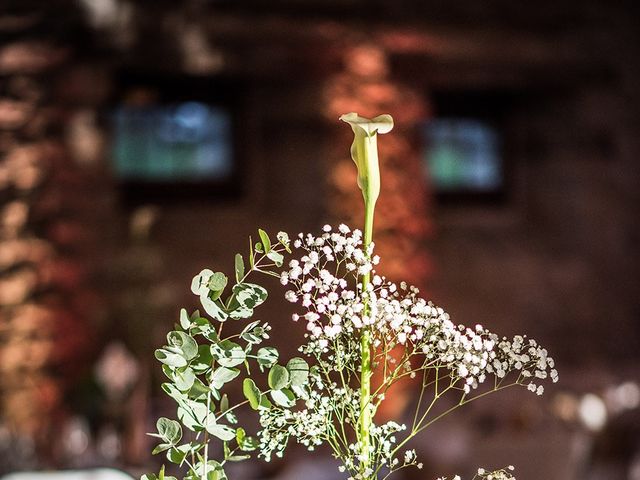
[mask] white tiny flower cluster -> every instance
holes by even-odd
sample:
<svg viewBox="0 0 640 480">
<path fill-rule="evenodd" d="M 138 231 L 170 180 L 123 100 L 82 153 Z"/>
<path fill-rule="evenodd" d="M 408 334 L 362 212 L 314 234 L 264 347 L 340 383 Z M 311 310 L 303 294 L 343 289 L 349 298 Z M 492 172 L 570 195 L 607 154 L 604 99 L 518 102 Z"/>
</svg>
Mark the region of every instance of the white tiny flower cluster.
<svg viewBox="0 0 640 480">
<path fill-rule="evenodd" d="M 300 303 L 305 311 L 293 315 L 293 320 L 306 319 L 309 340 L 304 352 L 319 354 L 329 352 L 332 344 L 340 348 L 344 343 L 335 341 L 338 337 L 352 336 L 353 332 L 365 328 L 372 330 L 374 347 L 384 346 L 389 350 L 399 344 L 417 354 L 425 354 L 428 364 L 446 366 L 464 382 L 463 389 L 467 394 L 486 380 L 488 373 L 501 379 L 514 370 L 519 372 L 519 382 L 527 380 L 529 390 L 542 395 L 543 387 L 534 383 L 534 379 L 558 379 L 553 360 L 535 341 L 519 335 L 511 341 L 499 337 L 478 325 L 474 329 L 454 324 L 444 310 L 419 297 L 418 289 L 402 283 L 398 286 L 375 274 L 373 267 L 379 259 L 372 257 L 373 246 L 366 252 L 362 250 L 362 233 L 341 225 L 335 233 L 330 226 L 325 226 L 322 235 L 318 236 L 300 234 L 293 245 L 304 252 L 299 260 L 292 260 L 281 276 L 281 283 L 290 286 L 284 297 L 292 303 Z M 356 281 L 363 272 L 371 272 L 372 279 L 364 293 Z"/>
<path fill-rule="evenodd" d="M 262 427 L 260 434 L 260 454 L 266 461 L 270 461 L 272 454 L 282 457 L 288 441 L 292 437 L 312 451 L 317 446 L 322 444 L 327 432 L 327 397 L 323 401 L 316 402 L 316 408 L 297 411 L 286 409 L 260 409 L 260 423 Z"/>
<path fill-rule="evenodd" d="M 400 462 L 399 459 L 392 457 L 392 451 L 397 440 L 395 434 L 402 431 L 406 430 L 406 425 L 397 423 L 393 421 L 390 421 L 384 424 L 372 426 L 371 431 L 372 443 L 378 447 L 378 450 L 381 457 L 381 464 L 391 466 L 397 465 Z"/>
<path fill-rule="evenodd" d="M 326 225 L 319 236 L 299 234 L 293 245 L 300 253 L 280 275 L 280 282 L 288 288 L 284 296 L 289 302 L 299 304 L 302 310 L 292 315 L 293 321 L 306 321 L 306 342 L 299 351 L 316 358 L 317 368 L 301 397 L 306 401 L 304 410 L 292 412 L 287 409 L 271 408 L 261 412 L 261 455 L 268 459 L 273 452 L 280 457 L 290 437 L 311 449 L 325 441 L 334 442 L 339 428 L 344 439 L 344 425 L 349 424 L 355 429 L 361 414 L 360 392 L 352 386 L 354 377 L 360 375 L 362 331 L 367 331 L 373 347 L 374 362 L 384 365 L 384 382 L 391 384 L 402 375 L 416 376 L 416 372 L 435 369 L 437 379 L 440 368 L 447 369 L 451 378 L 450 387 L 464 391 L 463 398 L 490 377 L 494 378 L 496 391 L 506 376 L 515 372 L 513 383 L 524 385 L 537 394 L 542 394 L 544 388 L 534 382 L 548 378 L 555 382 L 559 379 L 553 359 L 533 340 L 518 335 L 511 340 L 500 338 L 480 325 L 471 328 L 454 324 L 443 309 L 419 297 L 419 290 L 402 282 L 399 286 L 376 274 L 374 267 L 380 259 L 373 255 L 373 244 L 364 250 L 362 233 L 341 224 L 336 230 Z M 361 444 L 344 442 L 335 453 L 343 463 L 340 471 L 348 471 L 352 480 L 368 479 L 373 472 L 361 468 L 364 461 L 369 468 L 384 468 L 391 472 L 409 466 L 421 468 L 414 451 L 398 452 L 396 437 L 406 426 L 390 422 L 381 426 L 372 425 L 369 432 L 370 455 L 363 454 Z M 505 469 L 485 474 L 480 470 L 474 479 L 505 480 L 514 478 Z M 385 389 L 374 395 L 376 402 L 383 401 Z M 402 351 L 401 358 L 396 358 L 398 349 Z M 375 412 L 373 399 L 369 407 Z"/>
<path fill-rule="evenodd" d="M 504 337 L 500 340 L 498 336 L 478 324 L 472 329 L 460 325 L 456 326 L 449 320 L 443 317 L 435 330 L 430 336 L 427 343 L 422 343 L 421 348 L 428 358 L 434 358 L 456 373 L 465 383 L 463 389 L 467 393 L 476 388 L 486 380 L 488 374 L 493 374 L 498 379 L 502 379 L 512 372 L 518 372 L 518 383 L 528 382 L 528 389 L 540 395 L 543 393 L 543 386 L 534 384 L 530 379 L 543 379 L 550 377 L 554 383 L 558 381 L 558 374 L 554 368 L 554 360 L 548 356 L 547 350 L 538 345 L 536 341 L 522 336 L 517 336 L 511 341 Z"/>
<path fill-rule="evenodd" d="M 260 455 L 269 462 L 273 453 L 278 457 L 282 456 L 290 438 L 294 439 L 311 451 L 324 442 L 329 436 L 333 423 L 332 419 L 335 411 L 349 409 L 356 412 L 359 408 L 359 391 L 349 388 L 341 388 L 335 383 L 325 385 L 319 375 L 311 373 L 307 387 L 296 390 L 298 397 L 304 401 L 304 408 L 296 411 L 285 408 L 272 407 L 268 409 L 260 409 L 260 423 L 262 427 L 260 434 Z"/>
<path fill-rule="evenodd" d="M 424 464 L 417 462 L 417 455 L 414 449 L 406 450 L 401 458 L 396 458 L 393 453 L 394 447 L 397 441 L 396 434 L 407 429 L 406 425 L 396 423 L 393 420 L 381 425 L 372 425 L 370 432 L 370 438 L 371 444 L 369 447 L 370 451 L 375 454 L 376 464 L 386 466 L 390 472 L 409 466 L 417 466 L 420 470 Z M 361 478 L 367 478 L 372 473 L 365 471 L 359 473 L 359 463 L 367 459 L 362 459 L 361 448 L 358 443 L 351 443 L 348 448 L 352 454 L 349 458 L 344 459 L 344 465 L 338 469 L 342 472 L 348 470 L 352 472 L 357 472 L 351 478 L 355 480 Z"/>
<path fill-rule="evenodd" d="M 527 387 L 529 391 L 542 395 L 544 391 L 544 387 L 535 383 L 528 379 L 538 379 L 543 380 L 549 378 L 555 383 L 558 381 L 558 375 L 553 358 L 549 357 L 547 350 L 542 347 L 533 339 L 529 339 L 525 336 L 518 335 L 514 337 L 513 341 L 509 342 L 504 339 L 497 345 L 497 349 L 502 352 L 501 356 L 493 361 L 488 370 L 490 372 L 494 372 L 500 378 L 504 377 L 510 370 L 519 370 L 522 381 L 528 381 Z"/>
<path fill-rule="evenodd" d="M 516 480 L 516 477 L 511 474 L 514 470 L 514 466 L 510 465 L 508 467 L 501 469 L 493 471 L 488 471 L 483 468 L 478 468 L 477 473 L 473 478 L 473 480 Z M 460 475 L 456 475 L 450 479 L 453 480 L 461 480 Z M 440 477 L 435 480 L 447 480 L 449 477 Z"/>
<path fill-rule="evenodd" d="M 294 242 L 294 247 L 303 250 L 304 254 L 301 258 L 292 260 L 289 264 L 289 269 L 282 272 L 280 279 L 283 285 L 290 285 L 291 289 L 285 293 L 285 298 L 292 303 L 300 303 L 305 310 L 302 315 L 294 314 L 293 320 L 305 319 L 310 338 L 316 341 L 319 349 L 326 348 L 329 341 L 345 331 L 348 333 L 367 324 L 371 324 L 371 317 L 364 314 L 361 296 L 353 281 L 350 285 L 348 280 L 371 271 L 378 258 L 370 259 L 373 243 L 367 253 L 362 248 L 362 233 L 357 229 L 352 231 L 345 225 L 341 225 L 337 232 L 332 232 L 330 226 L 325 226 L 323 234 L 317 237 L 310 234 L 300 234 Z"/>
<path fill-rule="evenodd" d="M 516 480 L 516 478 L 510 473 L 514 471 L 514 465 L 510 465 L 507 467 L 499 470 L 491 471 L 487 471 L 483 468 L 479 468 L 477 472 L 476 478 L 480 479 L 489 480 Z"/>
</svg>

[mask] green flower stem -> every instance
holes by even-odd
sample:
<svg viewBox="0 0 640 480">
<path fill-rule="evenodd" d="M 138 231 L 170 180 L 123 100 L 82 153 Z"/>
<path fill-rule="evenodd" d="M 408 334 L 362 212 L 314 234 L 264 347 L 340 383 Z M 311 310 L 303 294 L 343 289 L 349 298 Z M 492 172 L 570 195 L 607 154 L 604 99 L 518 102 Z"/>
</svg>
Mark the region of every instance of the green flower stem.
<svg viewBox="0 0 640 480">
<path fill-rule="evenodd" d="M 372 374 L 371 355 L 371 344 L 370 331 L 365 328 L 360 339 L 361 366 L 360 385 L 360 412 L 359 431 L 360 453 L 362 455 L 361 470 L 362 472 L 370 466 L 371 455 L 370 448 L 370 429 L 372 422 L 372 414 L 370 406 L 371 400 L 371 378 Z M 364 246 L 366 252 L 372 241 L 375 200 L 373 202 L 365 200 L 365 213 Z M 370 273 L 368 272 L 361 276 L 361 283 L 363 291 L 365 293 L 370 282 Z M 365 316 L 370 312 L 365 298 Z"/>
<path fill-rule="evenodd" d="M 209 433 L 205 428 L 204 435 L 204 454 L 203 469 L 201 477 L 202 480 L 206 480 L 208 475 L 207 476 L 208 460 L 209 438 Z M 205 421 L 205 425 L 208 425 L 208 423 L 210 412 L 211 393 L 209 391 L 207 394 L 207 406 L 206 404 L 207 411 Z"/>
</svg>

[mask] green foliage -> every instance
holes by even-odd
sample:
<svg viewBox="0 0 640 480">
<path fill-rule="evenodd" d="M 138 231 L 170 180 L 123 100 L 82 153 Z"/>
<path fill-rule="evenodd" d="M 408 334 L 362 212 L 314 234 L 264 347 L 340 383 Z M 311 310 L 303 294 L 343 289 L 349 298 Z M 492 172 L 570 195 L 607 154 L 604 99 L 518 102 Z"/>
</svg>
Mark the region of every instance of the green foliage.
<svg viewBox="0 0 640 480">
<path fill-rule="evenodd" d="M 195 276 L 191 285 L 192 292 L 198 296 L 206 317 L 197 310 L 190 314 L 184 309 L 180 309 L 179 322 L 167 335 L 167 344 L 156 350 L 155 356 L 168 380 L 162 387 L 163 391 L 175 401 L 177 421 L 162 417 L 157 421 L 156 432 L 148 434 L 161 440 L 152 453 L 157 454 L 165 452 L 169 462 L 186 469 L 183 480 L 227 480 L 224 468 L 225 463 L 246 460 L 260 443 L 239 426 L 235 411 L 245 405 L 255 410 L 275 408 L 268 398 L 269 393 L 277 406 L 294 406 L 297 398 L 287 387 L 291 385 L 304 385 L 308 374 L 308 367 L 302 358 L 291 359 L 286 366 L 277 365 L 279 354 L 273 346 L 260 346 L 269 336 L 270 325 L 258 320 L 251 320 L 255 311 L 267 298 L 267 290 L 260 285 L 246 281 L 250 274 L 257 273 L 278 276 L 273 268 L 281 266 L 284 260 L 284 253 L 289 252 L 289 237 L 281 231 L 273 242 L 264 229 L 257 232 L 261 242 L 254 245 L 250 240 L 249 262 L 247 266 L 242 255 L 237 253 L 234 260 L 235 283 L 229 287 L 229 278 L 223 273 L 205 269 Z M 224 322 L 229 319 L 247 322 L 238 334 L 223 335 Z M 234 399 L 224 391 L 229 383 L 242 378 L 243 398 Z M 221 443 L 225 458 L 217 460 L 208 458 L 209 446 L 213 441 Z M 172 480 L 176 477 L 166 476 L 164 466 L 157 475 L 152 473 L 142 476 L 143 480 Z M 251 364 L 258 367 L 255 372 L 269 371 L 267 378 L 252 378 Z M 188 436 L 183 440 L 183 430 Z"/>
<path fill-rule="evenodd" d="M 259 408 L 261 401 L 262 394 L 258 388 L 253 380 L 249 378 L 245 378 L 243 382 L 243 391 L 244 395 L 249 402 L 250 406 L 255 410 Z"/>
<path fill-rule="evenodd" d="M 238 344 L 229 340 L 224 340 L 211 345 L 211 351 L 214 358 L 218 363 L 224 367 L 231 368 L 243 363 L 246 358 L 245 350 Z"/>
<path fill-rule="evenodd" d="M 270 370 L 268 377 L 268 383 L 270 388 L 274 390 L 280 390 L 285 387 L 289 385 L 290 381 L 289 374 L 288 370 L 284 367 L 276 364 Z"/>
<path fill-rule="evenodd" d="M 227 368 L 223 366 L 213 371 L 210 378 L 210 382 L 215 389 L 220 390 L 225 383 L 229 382 L 234 379 L 240 374 L 240 370 L 235 368 Z"/>
<path fill-rule="evenodd" d="M 246 283 L 238 283 L 233 288 L 233 293 L 228 304 L 227 311 L 228 315 L 233 319 L 249 319 L 253 314 L 255 308 L 263 303 L 267 297 L 267 290 L 258 285 Z"/>
<path fill-rule="evenodd" d="M 239 252 L 235 257 L 235 269 L 236 281 L 237 283 L 241 283 L 243 279 L 245 270 L 243 257 Z"/>
<path fill-rule="evenodd" d="M 303 359 L 299 357 L 294 357 L 287 362 L 286 368 L 289 374 L 291 386 L 301 386 L 305 385 L 308 381 L 309 373 L 309 367 L 307 362 Z"/>
<path fill-rule="evenodd" d="M 258 231 L 262 244 L 264 253 L 267 253 L 271 251 L 271 242 L 268 235 L 267 234 L 264 230 L 260 229 Z"/>
<path fill-rule="evenodd" d="M 277 349 L 273 347 L 263 347 L 258 350 L 257 355 L 257 360 L 262 372 L 262 367 L 266 367 L 269 368 L 274 365 L 277 361 L 279 356 Z"/>
<path fill-rule="evenodd" d="M 141 480 L 176 480 L 176 478 L 172 476 L 165 476 L 164 472 L 165 470 L 164 464 L 160 470 L 159 474 L 157 475 L 156 475 L 152 473 L 150 474 L 146 474 L 142 475 Z"/>
<path fill-rule="evenodd" d="M 292 407 L 295 403 L 295 396 L 292 391 L 284 388 L 277 390 L 272 390 L 270 393 L 271 397 L 276 404 L 283 407 L 288 407 L 286 408 Z"/>
</svg>

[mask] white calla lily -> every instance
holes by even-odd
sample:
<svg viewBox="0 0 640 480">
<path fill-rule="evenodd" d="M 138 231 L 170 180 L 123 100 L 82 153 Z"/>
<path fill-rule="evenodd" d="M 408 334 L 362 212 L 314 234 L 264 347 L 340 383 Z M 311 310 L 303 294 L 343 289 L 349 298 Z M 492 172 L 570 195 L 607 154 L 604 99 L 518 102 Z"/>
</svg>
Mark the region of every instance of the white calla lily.
<svg viewBox="0 0 640 480">
<path fill-rule="evenodd" d="M 351 147 L 351 156 L 357 167 L 358 173 L 358 185 L 362 191 L 367 207 L 372 209 L 380 193 L 380 174 L 378 161 L 377 140 L 377 133 L 384 134 L 392 130 L 394 125 L 392 117 L 388 114 L 380 115 L 371 119 L 359 116 L 355 111 L 341 116 L 340 120 L 350 124 L 354 133 L 354 140 Z"/>
</svg>

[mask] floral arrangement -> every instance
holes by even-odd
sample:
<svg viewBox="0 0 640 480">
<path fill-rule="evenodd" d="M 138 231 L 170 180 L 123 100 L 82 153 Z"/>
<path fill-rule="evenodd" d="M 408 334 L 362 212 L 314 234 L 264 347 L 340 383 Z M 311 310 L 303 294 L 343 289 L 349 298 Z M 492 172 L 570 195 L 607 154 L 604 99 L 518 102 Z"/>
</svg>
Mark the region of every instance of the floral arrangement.
<svg viewBox="0 0 640 480">
<path fill-rule="evenodd" d="M 165 452 L 167 460 L 186 469 L 185 480 L 225 480 L 225 464 L 248 459 L 253 452 L 268 462 L 274 454 L 280 458 L 291 440 L 311 449 L 327 444 L 349 480 L 385 479 L 402 468 L 422 466 L 414 450 L 406 448 L 409 441 L 446 414 L 489 394 L 518 384 L 539 395 L 543 393 L 542 379 L 558 380 L 553 360 L 544 348 L 528 337 L 502 338 L 479 325 L 468 327 L 454 324 L 443 309 L 420 297 L 417 289 L 404 283 L 394 284 L 374 271 L 379 261 L 372 238 L 375 206 L 380 187 L 376 137 L 393 129 L 393 119 L 385 114 L 369 120 L 352 113 L 340 117 L 352 127 L 355 137 L 350 151 L 358 170 L 358 184 L 364 196 L 365 214 L 363 230 L 341 225 L 335 229 L 328 225 L 316 234 L 300 234 L 293 241 L 282 231 L 274 238 L 258 229 L 259 242 L 250 241 L 247 259 L 238 253 L 235 258 L 235 283 L 228 289 L 229 278 L 222 273 L 205 269 L 193 279 L 191 288 L 206 313 L 181 311 L 179 324 L 167 336 L 167 344 L 155 352 L 169 381 L 161 387 L 177 404 L 177 420 L 159 418 L 156 433 L 149 434 L 161 440 L 152 453 Z M 259 274 L 277 276 L 284 287 L 284 298 L 298 307 L 291 320 L 307 324 L 299 356 L 283 361 L 274 347 L 266 345 L 272 327 L 266 322 L 252 320 L 255 309 L 267 299 L 267 290 L 252 279 Z M 405 377 L 415 378 L 420 388 L 408 425 L 391 421 L 377 425 L 374 415 L 391 387 Z M 237 410 L 245 405 L 256 411 L 261 429 L 252 436 L 238 422 Z M 513 466 L 494 471 L 478 469 L 476 479 L 512 479 Z M 242 398 L 233 400 L 227 392 L 230 381 L 242 381 Z M 225 325 L 231 321 L 245 322 L 238 333 L 225 334 Z M 176 479 L 164 473 L 164 465 L 158 474 L 144 474 L 143 480 Z M 450 399 L 443 408 L 440 401 L 444 396 Z M 213 444 L 221 456 L 213 458 Z"/>
</svg>

